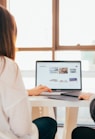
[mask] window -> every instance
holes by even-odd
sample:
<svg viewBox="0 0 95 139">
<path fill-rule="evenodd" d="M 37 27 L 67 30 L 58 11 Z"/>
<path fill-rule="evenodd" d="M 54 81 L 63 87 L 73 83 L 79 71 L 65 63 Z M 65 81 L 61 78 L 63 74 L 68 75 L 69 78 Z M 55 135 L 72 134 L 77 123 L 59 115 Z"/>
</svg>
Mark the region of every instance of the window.
<svg viewBox="0 0 95 139">
<path fill-rule="evenodd" d="M 6 0 L 8 5 L 8 7 L 11 12 L 14 16 L 16 20 L 17 23 L 18 33 L 16 48 L 17 46 L 18 50 L 16 53 L 16 61 L 21 69 L 26 88 L 33 87 L 35 86 L 35 61 L 38 60 L 74 60 L 74 59 L 83 61 L 82 62 L 83 78 L 83 85 L 85 90 L 85 88 L 90 91 L 92 91 L 89 89 L 95 90 L 95 86 L 90 82 L 95 82 L 95 79 L 92 77 L 95 77 L 95 28 L 94 30 L 95 20 L 94 15 L 95 11 L 94 4 L 94 0 L 39 0 Z M 90 116 L 86 117 L 84 116 L 84 112 L 83 112 L 85 109 L 85 113 L 89 113 L 87 108 L 83 109 L 85 108 L 81 109 L 79 114 L 80 114 L 82 118 L 78 120 L 79 123 L 84 123 L 86 124 Z M 61 114 L 62 109 L 58 108 L 57 111 L 57 116 L 59 123 L 61 122 L 61 118 L 63 118 L 63 112 L 61 116 Z M 92 124 L 91 118 L 88 124 Z M 87 119 L 84 122 L 81 119 Z"/>
<path fill-rule="evenodd" d="M 59 3 L 59 27 L 60 25 L 59 32 L 59 41 L 60 45 L 68 46 L 72 46 L 80 44 L 81 45 L 94 45 L 95 48 L 95 20 L 94 15 L 95 11 L 94 4 L 94 0 L 64 0 L 60 0 Z"/>
<path fill-rule="evenodd" d="M 18 0 L 10 0 L 10 5 L 9 5 L 11 13 L 14 15 L 17 23 L 18 32 L 17 43 L 16 47 L 51 47 L 52 43 L 52 4 L 51 0 Z"/>
</svg>

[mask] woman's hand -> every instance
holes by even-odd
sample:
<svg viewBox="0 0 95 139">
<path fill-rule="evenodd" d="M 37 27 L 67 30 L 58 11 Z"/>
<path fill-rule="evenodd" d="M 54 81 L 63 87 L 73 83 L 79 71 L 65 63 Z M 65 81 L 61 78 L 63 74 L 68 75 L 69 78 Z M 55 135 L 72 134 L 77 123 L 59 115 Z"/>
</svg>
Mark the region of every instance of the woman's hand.
<svg viewBox="0 0 95 139">
<path fill-rule="evenodd" d="M 82 93 L 79 97 L 80 101 L 81 99 L 85 100 L 89 100 L 93 95 L 93 93 Z"/>
<path fill-rule="evenodd" d="M 52 90 L 46 86 L 42 85 L 40 85 L 32 89 L 28 90 L 26 91 L 28 91 L 28 95 L 31 96 L 35 96 L 39 95 L 43 92 L 52 92 Z"/>
</svg>

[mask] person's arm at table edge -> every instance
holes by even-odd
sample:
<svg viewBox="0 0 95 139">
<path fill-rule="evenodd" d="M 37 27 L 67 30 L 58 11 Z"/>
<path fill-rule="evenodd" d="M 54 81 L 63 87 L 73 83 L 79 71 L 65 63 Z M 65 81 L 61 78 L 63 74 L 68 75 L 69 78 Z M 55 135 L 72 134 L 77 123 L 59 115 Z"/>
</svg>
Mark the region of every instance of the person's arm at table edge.
<svg viewBox="0 0 95 139">
<path fill-rule="evenodd" d="M 94 93 L 86 92 L 88 93 L 84 92 L 80 94 L 79 97 L 80 101 L 81 99 L 86 100 L 91 100 L 95 98 L 95 94 Z"/>
</svg>

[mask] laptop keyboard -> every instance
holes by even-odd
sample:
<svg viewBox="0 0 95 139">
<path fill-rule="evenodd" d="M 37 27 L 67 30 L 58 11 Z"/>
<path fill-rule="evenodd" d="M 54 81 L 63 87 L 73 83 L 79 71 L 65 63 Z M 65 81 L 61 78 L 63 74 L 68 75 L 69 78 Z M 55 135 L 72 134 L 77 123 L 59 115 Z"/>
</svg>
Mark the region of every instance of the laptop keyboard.
<svg viewBox="0 0 95 139">
<path fill-rule="evenodd" d="M 46 96 L 58 95 L 61 95 L 62 92 L 43 92 L 39 95 Z"/>
</svg>

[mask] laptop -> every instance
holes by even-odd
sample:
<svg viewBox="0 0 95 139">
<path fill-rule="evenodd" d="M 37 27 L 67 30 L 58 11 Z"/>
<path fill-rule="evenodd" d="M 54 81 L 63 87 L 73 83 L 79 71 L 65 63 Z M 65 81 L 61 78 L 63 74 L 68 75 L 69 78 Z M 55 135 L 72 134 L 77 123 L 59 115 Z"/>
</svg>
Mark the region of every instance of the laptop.
<svg viewBox="0 0 95 139">
<path fill-rule="evenodd" d="M 62 96 L 60 97 L 65 96 L 69 96 L 78 97 L 80 95 L 82 88 L 82 74 L 81 65 L 81 61 L 36 61 L 36 72 L 35 85 L 37 86 L 41 84 L 47 86 L 52 89 L 53 92 L 52 93 L 46 92 L 44 92 L 40 95 L 45 96 L 53 96 L 53 97 L 57 95 Z"/>
</svg>

